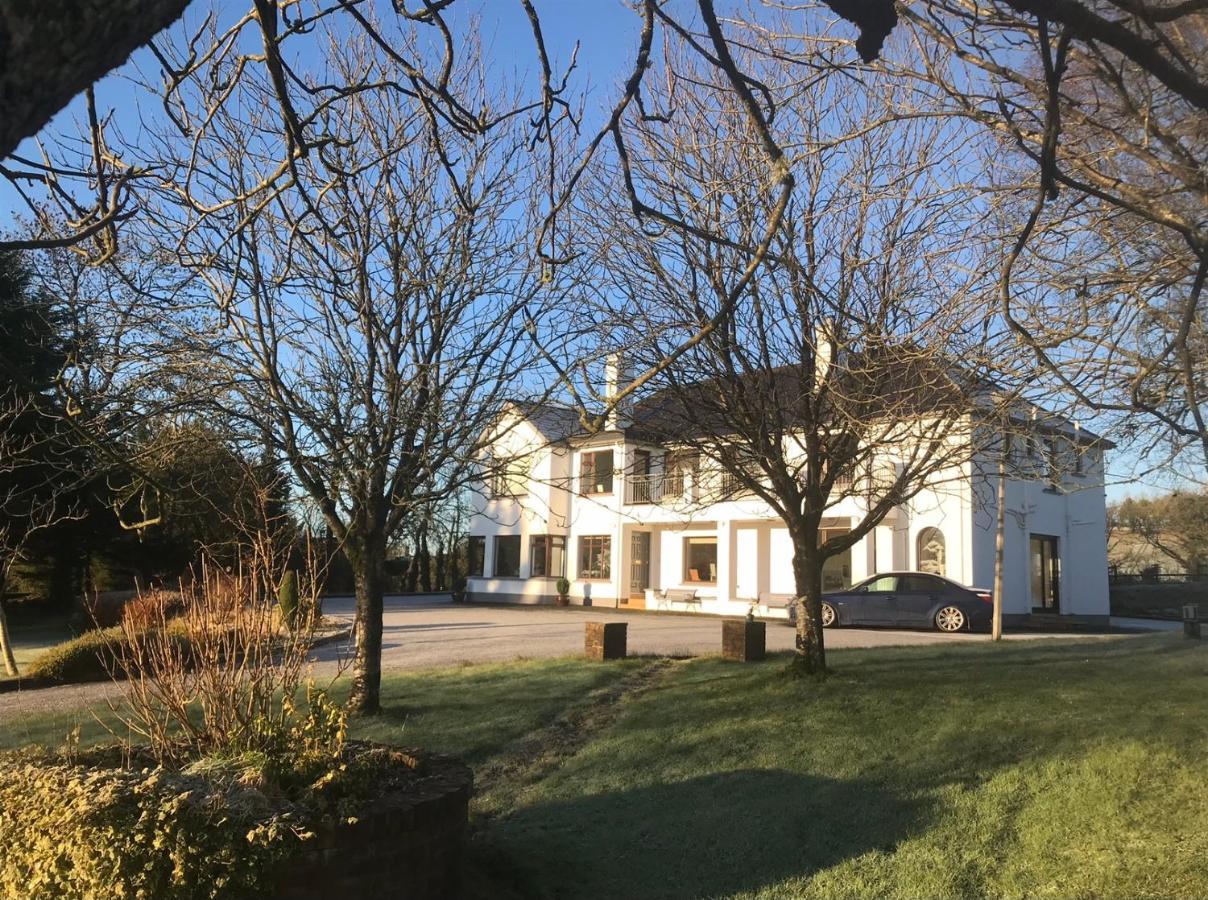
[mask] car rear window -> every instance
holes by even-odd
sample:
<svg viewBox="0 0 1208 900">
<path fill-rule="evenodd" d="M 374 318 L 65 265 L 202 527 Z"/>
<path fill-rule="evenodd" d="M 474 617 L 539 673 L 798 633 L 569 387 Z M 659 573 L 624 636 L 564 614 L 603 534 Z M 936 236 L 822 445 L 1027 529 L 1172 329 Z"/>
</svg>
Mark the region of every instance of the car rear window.
<svg viewBox="0 0 1208 900">
<path fill-rule="evenodd" d="M 908 575 L 899 577 L 898 593 L 933 593 L 939 591 L 943 585 L 937 580 L 924 575 Z"/>
</svg>

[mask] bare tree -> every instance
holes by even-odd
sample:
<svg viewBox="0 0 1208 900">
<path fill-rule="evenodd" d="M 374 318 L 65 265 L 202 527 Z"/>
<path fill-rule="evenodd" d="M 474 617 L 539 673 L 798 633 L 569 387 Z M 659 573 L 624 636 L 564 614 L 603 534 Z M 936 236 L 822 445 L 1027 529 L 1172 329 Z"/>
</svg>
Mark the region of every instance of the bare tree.
<svg viewBox="0 0 1208 900">
<path fill-rule="evenodd" d="M 997 315 L 1032 355 L 1051 382 L 1146 443 L 1146 450 L 1161 450 L 1164 461 L 1190 447 L 1208 461 L 1208 406 L 1203 297 L 1208 270 L 1208 187 L 1203 174 L 1208 161 L 1208 136 L 1202 99 L 1184 88 L 1208 80 L 1208 16 L 1194 5 L 1087 3 L 1120 14 L 1119 27 L 1146 32 L 1146 48 L 1179 70 L 1178 83 L 1111 41 L 1082 41 L 1080 29 L 1055 12 L 1011 12 L 978 21 L 963 3 L 937 4 L 927 13 L 908 11 L 923 80 L 935 89 L 936 111 L 945 109 L 980 123 L 999 138 L 988 186 L 1002 208 L 998 224 L 1005 247 L 1000 266 Z"/>
<path fill-rule="evenodd" d="M 655 368 L 667 358 L 631 418 L 665 445 L 701 458 L 699 503 L 753 494 L 784 521 L 793 545 L 793 570 L 799 604 L 797 668 L 807 673 L 825 672 L 821 594 L 823 563 L 861 540 L 892 511 L 946 479 L 960 480 L 969 455 L 973 405 L 984 392 L 970 370 L 980 363 L 978 330 L 964 331 L 977 284 L 962 279 L 954 250 L 968 222 L 961 197 L 934 180 L 928 170 L 942 131 L 923 121 L 895 125 L 896 113 L 875 99 L 888 85 L 817 76 L 804 79 L 788 65 L 747 66 L 779 98 L 777 139 L 799 177 L 763 260 L 754 251 L 750 237 L 767 221 L 769 199 L 755 174 L 762 167 L 760 142 L 725 87 L 687 59 L 674 60 L 665 103 L 679 112 L 674 122 L 646 122 L 632 176 L 686 227 L 636 235 L 619 218 L 599 256 L 624 304 L 613 310 L 613 341 Z M 734 284 L 742 284 L 733 313 L 718 329 L 701 328 L 730 299 Z M 672 350 L 696 332 L 704 337 L 676 356 Z M 829 521 L 841 508 L 845 527 Z"/>
<path fill-rule="evenodd" d="M 322 150 L 292 161 L 293 175 L 268 193 L 258 193 L 276 162 L 276 112 L 255 101 L 272 85 L 244 80 L 238 87 L 247 97 L 218 107 L 202 140 L 182 145 L 182 169 L 206 173 L 210 195 L 247 200 L 204 205 L 199 185 L 187 194 L 166 189 L 154 223 L 165 246 L 208 292 L 218 314 L 202 324 L 196 336 L 210 382 L 218 386 L 222 413 L 265 441 L 321 515 L 353 568 L 358 613 L 351 706 L 368 714 L 379 709 L 383 569 L 388 543 L 410 518 L 420 515 L 473 477 L 477 443 L 528 360 L 520 311 L 545 289 L 525 257 L 523 142 L 515 130 L 500 128 L 461 137 L 434 131 L 422 103 L 392 82 L 393 62 L 365 40 L 330 56 L 340 78 L 359 71 L 375 87 L 346 95 L 317 113 L 331 141 Z M 455 73 L 463 91 L 472 96 L 475 71 Z M 492 99 L 480 79 L 475 108 L 489 108 Z M 217 331 L 222 340 L 212 349 L 208 336 Z"/>
</svg>

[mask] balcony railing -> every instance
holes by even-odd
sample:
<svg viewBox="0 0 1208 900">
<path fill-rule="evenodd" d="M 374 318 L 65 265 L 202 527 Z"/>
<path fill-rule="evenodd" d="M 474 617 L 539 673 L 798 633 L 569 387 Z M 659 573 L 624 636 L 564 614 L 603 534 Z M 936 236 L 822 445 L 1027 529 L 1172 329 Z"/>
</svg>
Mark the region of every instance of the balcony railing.
<svg viewBox="0 0 1208 900">
<path fill-rule="evenodd" d="M 682 497 L 689 486 L 685 473 L 678 472 L 637 475 L 626 475 L 625 480 L 626 485 L 625 500 L 627 504 L 656 504 L 671 499 Z"/>
</svg>

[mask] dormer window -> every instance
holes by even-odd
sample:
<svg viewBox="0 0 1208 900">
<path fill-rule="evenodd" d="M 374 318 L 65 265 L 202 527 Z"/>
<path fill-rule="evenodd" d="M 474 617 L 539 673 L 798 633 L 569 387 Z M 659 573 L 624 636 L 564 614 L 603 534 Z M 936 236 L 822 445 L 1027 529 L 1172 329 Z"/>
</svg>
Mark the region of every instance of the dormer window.
<svg viewBox="0 0 1208 900">
<path fill-rule="evenodd" d="M 613 490 L 614 464 L 614 453 L 612 449 L 581 453 L 580 465 L 579 493 L 583 495 L 604 494 L 611 494 Z"/>
</svg>

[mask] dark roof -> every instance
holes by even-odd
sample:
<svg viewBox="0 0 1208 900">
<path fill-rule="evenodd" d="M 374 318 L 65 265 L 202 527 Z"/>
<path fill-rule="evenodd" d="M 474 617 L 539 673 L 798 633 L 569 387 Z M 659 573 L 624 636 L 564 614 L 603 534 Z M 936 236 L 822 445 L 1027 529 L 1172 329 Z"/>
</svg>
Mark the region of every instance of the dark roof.
<svg viewBox="0 0 1208 900">
<path fill-rule="evenodd" d="M 549 401 L 538 402 L 526 401 L 512 401 L 512 405 L 551 442 L 564 440 L 574 435 L 586 433 L 581 422 L 578 410 Z"/>
<path fill-rule="evenodd" d="M 870 420 L 889 415 L 908 416 L 970 409 L 974 385 L 957 370 L 914 352 L 882 351 L 876 355 L 848 356 L 832 368 L 823 393 L 814 392 L 812 369 L 807 376 L 804 366 L 791 365 L 743 373 L 734 377 L 712 378 L 659 390 L 635 405 L 631 418 L 635 428 L 661 435 L 665 439 L 696 439 L 734 429 L 733 423 L 747 408 L 759 414 L 776 410 L 779 426 L 787 427 L 829 416 L 837 419 Z M 810 409 L 809 403 L 822 403 L 822 410 Z"/>
<path fill-rule="evenodd" d="M 967 369 L 908 349 L 892 348 L 872 356 L 846 357 L 832 372 L 826 401 L 838 416 L 866 419 L 887 415 L 918 415 L 974 409 L 985 395 L 1003 390 L 1000 385 Z M 783 366 L 768 370 L 751 371 L 734 378 L 707 379 L 657 391 L 632 404 L 622 433 L 629 439 L 652 443 L 695 439 L 732 430 L 725 415 L 728 405 L 745 403 L 754 392 L 760 392 L 757 408 L 766 408 L 765 392 L 774 392 L 786 428 L 805 417 L 801 402 L 813 393 L 801 366 Z M 604 437 L 619 432 L 585 430 L 578 409 L 550 401 L 513 401 L 513 405 L 551 442 Z M 1086 428 L 1076 428 L 1071 421 L 1028 404 L 1037 414 L 1029 419 L 1042 431 L 1057 432 L 1111 448 L 1115 445 Z M 1015 412 L 1011 421 L 1024 421 Z"/>
</svg>

